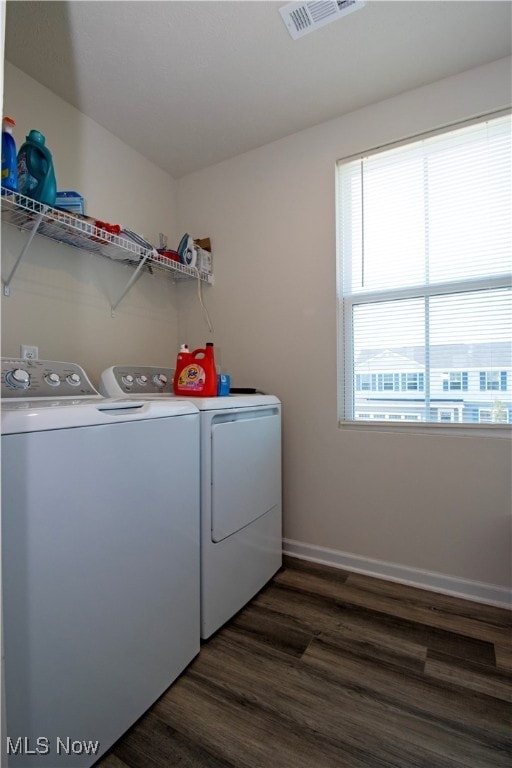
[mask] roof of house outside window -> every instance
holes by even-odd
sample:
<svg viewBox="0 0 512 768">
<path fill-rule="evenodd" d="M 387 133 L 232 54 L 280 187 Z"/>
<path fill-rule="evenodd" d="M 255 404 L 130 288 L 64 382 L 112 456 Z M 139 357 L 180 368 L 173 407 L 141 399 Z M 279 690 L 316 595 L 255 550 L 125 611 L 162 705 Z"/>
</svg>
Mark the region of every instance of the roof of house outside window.
<svg viewBox="0 0 512 768">
<path fill-rule="evenodd" d="M 430 365 L 431 369 L 462 370 L 479 368 L 487 370 L 498 370 L 512 368 L 512 345 L 507 342 L 486 343 L 462 344 L 464 343 L 453 344 L 431 345 L 430 350 Z M 421 346 L 405 346 L 391 348 L 367 349 L 360 351 L 355 360 L 355 367 L 360 369 L 363 365 L 366 369 L 397 371 L 425 366 L 425 348 Z"/>
</svg>

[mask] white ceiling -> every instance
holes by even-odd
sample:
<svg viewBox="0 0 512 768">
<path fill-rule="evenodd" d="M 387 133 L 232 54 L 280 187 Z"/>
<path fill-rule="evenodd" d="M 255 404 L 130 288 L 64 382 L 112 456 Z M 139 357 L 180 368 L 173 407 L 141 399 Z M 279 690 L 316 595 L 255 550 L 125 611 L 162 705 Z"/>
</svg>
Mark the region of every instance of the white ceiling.
<svg viewBox="0 0 512 768">
<path fill-rule="evenodd" d="M 293 42 L 277 10 L 287 2 L 240 0 L 109 1 L 33 2 L 7 0 L 5 58 L 70 103 L 171 174 L 175 178 L 382 99 L 511 54 L 511 3 L 506 1 L 370 0 L 363 8 Z"/>
</svg>

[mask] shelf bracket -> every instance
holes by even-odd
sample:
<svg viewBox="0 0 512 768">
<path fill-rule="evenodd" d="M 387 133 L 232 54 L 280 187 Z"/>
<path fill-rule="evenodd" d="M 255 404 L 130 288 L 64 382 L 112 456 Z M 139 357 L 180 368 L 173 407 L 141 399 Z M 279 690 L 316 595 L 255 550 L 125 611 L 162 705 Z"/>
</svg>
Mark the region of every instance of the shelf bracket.
<svg viewBox="0 0 512 768">
<path fill-rule="evenodd" d="M 115 311 L 119 304 L 129 291 L 136 280 L 145 264 L 148 257 L 151 253 L 148 249 L 143 257 L 126 285 L 126 287 L 117 300 L 111 307 L 111 316 L 114 317 L 115 315 Z"/>
<path fill-rule="evenodd" d="M 27 239 L 14 265 L 8 278 L 4 283 L 3 292 L 6 297 L 10 296 L 10 285 L 13 278 L 22 259 L 28 250 L 44 216 L 44 210 L 35 217 L 33 226 L 30 231 Z"/>
</svg>

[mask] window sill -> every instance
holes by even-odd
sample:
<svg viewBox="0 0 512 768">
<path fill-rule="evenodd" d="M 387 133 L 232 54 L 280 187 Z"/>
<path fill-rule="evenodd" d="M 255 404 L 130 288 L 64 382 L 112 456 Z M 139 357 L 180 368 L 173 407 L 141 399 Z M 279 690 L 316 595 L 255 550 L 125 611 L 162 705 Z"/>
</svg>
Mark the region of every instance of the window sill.
<svg viewBox="0 0 512 768">
<path fill-rule="evenodd" d="M 512 439 L 512 424 L 476 424 L 427 422 L 413 423 L 382 421 L 351 421 L 339 420 L 338 427 L 343 430 L 367 431 L 397 433 L 429 435 L 438 435 L 442 434 L 454 436 L 489 437 L 507 439 Z"/>
</svg>

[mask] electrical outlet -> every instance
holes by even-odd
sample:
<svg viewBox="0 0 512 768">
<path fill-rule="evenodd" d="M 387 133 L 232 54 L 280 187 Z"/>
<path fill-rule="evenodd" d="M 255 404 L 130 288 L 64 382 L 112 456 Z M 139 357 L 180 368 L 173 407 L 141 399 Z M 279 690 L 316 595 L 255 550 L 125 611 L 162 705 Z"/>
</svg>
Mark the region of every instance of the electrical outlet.
<svg viewBox="0 0 512 768">
<path fill-rule="evenodd" d="M 21 356 L 22 359 L 33 360 L 38 360 L 38 346 L 25 345 L 23 344 L 20 346 Z"/>
</svg>

